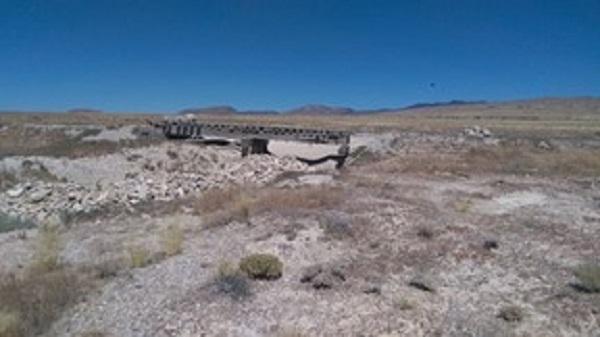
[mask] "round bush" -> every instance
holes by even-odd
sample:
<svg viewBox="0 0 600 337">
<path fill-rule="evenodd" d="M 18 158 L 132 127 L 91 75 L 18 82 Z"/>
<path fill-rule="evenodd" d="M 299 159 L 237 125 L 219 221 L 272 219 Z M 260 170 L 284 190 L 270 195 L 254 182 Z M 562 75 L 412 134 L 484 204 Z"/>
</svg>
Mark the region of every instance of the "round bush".
<svg viewBox="0 0 600 337">
<path fill-rule="evenodd" d="M 280 278 L 282 275 L 283 264 L 276 256 L 269 254 L 253 254 L 242 259 L 239 265 L 239 269 L 253 279 L 257 279 L 272 280 Z"/>
</svg>

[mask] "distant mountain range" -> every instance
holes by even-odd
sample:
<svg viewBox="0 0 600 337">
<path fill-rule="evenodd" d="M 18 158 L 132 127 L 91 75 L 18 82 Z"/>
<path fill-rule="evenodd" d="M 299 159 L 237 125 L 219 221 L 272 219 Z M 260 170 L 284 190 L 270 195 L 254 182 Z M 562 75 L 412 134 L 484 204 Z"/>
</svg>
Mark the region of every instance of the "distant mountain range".
<svg viewBox="0 0 600 337">
<path fill-rule="evenodd" d="M 303 115 L 308 116 L 337 115 L 358 115 L 400 112 L 414 109 L 438 107 L 483 104 L 488 103 L 485 101 L 452 100 L 445 102 L 419 103 L 410 105 L 405 107 L 364 110 L 357 110 L 347 107 L 333 106 L 318 104 L 311 104 L 284 111 L 265 110 L 241 111 L 227 105 L 196 108 L 190 108 L 179 111 L 178 114 L 183 115 L 189 114 L 202 115 L 215 115 L 224 116 L 237 114 L 240 115 Z"/>
<path fill-rule="evenodd" d="M 215 106 L 196 108 L 190 108 L 179 111 L 178 114 L 181 115 L 193 114 L 198 115 L 214 115 L 225 116 L 237 114 L 240 115 L 269 115 L 280 114 L 276 111 L 267 110 L 245 111 L 239 111 L 233 107 L 226 105 L 221 106 Z"/>
<path fill-rule="evenodd" d="M 418 103 L 410 105 L 402 109 L 405 110 L 427 108 L 440 107 L 453 106 L 470 105 L 485 104 L 488 102 L 484 100 L 475 101 L 455 100 L 443 102 L 423 103 Z"/>
<path fill-rule="evenodd" d="M 283 114 L 292 115 L 350 115 L 356 113 L 352 108 L 335 106 L 319 105 L 314 104 L 312 105 L 307 105 L 283 112 Z"/>
<path fill-rule="evenodd" d="M 300 115 L 309 116 L 325 115 L 338 116 L 370 115 L 375 114 L 393 114 L 446 116 L 476 114 L 480 116 L 488 116 L 499 118 L 498 116 L 516 116 L 548 114 L 563 115 L 595 115 L 600 114 L 600 96 L 582 96 L 578 97 L 546 97 L 505 101 L 485 101 L 453 100 L 441 102 L 423 102 L 402 107 L 374 109 L 355 109 L 347 107 L 313 104 L 302 106 L 294 109 L 281 111 L 269 110 L 240 110 L 228 105 L 224 105 L 184 109 L 175 113 L 182 115 L 189 114 L 223 116 L 250 115 L 265 115 L 296 116 Z M 88 115 L 120 113 L 116 111 L 108 112 L 85 106 L 82 106 L 63 111 L 65 113 L 81 115 Z M 52 113 L 49 111 L 0 110 L 0 114 L 31 113 Z"/>
<path fill-rule="evenodd" d="M 75 108 L 67 110 L 67 113 L 78 114 L 95 114 L 102 113 L 102 110 L 90 108 Z"/>
</svg>

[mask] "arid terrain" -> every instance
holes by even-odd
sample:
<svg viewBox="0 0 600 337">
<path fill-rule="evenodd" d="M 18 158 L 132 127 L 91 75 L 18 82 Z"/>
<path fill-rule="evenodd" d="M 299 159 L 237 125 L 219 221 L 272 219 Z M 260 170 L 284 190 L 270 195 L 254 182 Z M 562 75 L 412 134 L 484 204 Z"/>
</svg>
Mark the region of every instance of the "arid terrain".
<svg viewBox="0 0 600 337">
<path fill-rule="evenodd" d="M 242 159 L 237 142 L 219 146 L 165 139 L 145 122 L 164 118 L 158 115 L 91 113 L 0 113 L 0 337 L 61 336 L 86 337 L 198 337 L 202 336 L 269 337 L 353 336 L 376 337 L 493 337 L 600 336 L 600 99 L 552 99 L 416 109 L 361 116 L 201 116 L 205 121 L 320 127 L 352 131 L 351 154 L 342 170 L 329 163 L 309 166 L 295 159 L 295 155 L 321 156 L 336 150 L 327 146 L 280 142 L 270 143 L 271 155 L 251 155 Z"/>
</svg>

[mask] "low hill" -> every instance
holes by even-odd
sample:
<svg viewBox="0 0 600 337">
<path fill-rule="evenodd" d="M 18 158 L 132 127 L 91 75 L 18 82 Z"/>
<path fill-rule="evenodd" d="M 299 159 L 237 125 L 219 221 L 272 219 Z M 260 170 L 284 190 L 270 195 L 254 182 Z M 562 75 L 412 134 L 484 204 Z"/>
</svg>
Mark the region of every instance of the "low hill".
<svg viewBox="0 0 600 337">
<path fill-rule="evenodd" d="M 589 116 L 596 116 L 600 115 L 600 98 L 588 97 L 577 97 L 573 98 L 545 98 L 499 102 L 492 102 L 427 106 L 425 107 L 399 110 L 393 113 L 415 114 L 415 116 L 424 116 L 444 118 L 463 117 L 493 119 L 503 119 L 507 118 L 528 119 L 532 120 L 552 118 L 575 118 L 580 119 Z"/>
<path fill-rule="evenodd" d="M 307 105 L 284 112 L 284 114 L 291 115 L 347 115 L 354 114 L 355 110 L 345 107 L 330 106 L 326 105 L 314 104 L 310 104 L 312 105 Z"/>
<path fill-rule="evenodd" d="M 217 115 L 221 116 L 232 115 L 237 114 L 237 110 L 231 106 L 223 105 L 225 106 L 215 106 L 196 108 L 190 108 L 184 109 L 178 112 L 178 114 L 183 115 L 191 114 L 198 115 Z"/>
<path fill-rule="evenodd" d="M 483 100 L 479 101 L 452 100 L 451 101 L 443 102 L 423 103 L 419 103 L 413 104 L 403 108 L 405 110 L 415 109 L 428 108 L 440 107 L 453 106 L 462 106 L 467 105 L 484 104 L 487 102 Z"/>
</svg>

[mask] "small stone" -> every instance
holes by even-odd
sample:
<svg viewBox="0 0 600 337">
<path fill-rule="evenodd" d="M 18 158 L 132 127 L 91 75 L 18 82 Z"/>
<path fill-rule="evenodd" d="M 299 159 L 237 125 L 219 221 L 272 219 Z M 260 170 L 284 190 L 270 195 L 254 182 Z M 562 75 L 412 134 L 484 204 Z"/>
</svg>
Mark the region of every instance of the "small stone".
<svg viewBox="0 0 600 337">
<path fill-rule="evenodd" d="M 31 195 L 29 200 L 30 200 L 31 203 L 38 203 L 46 199 L 52 192 L 50 189 L 42 189 L 35 192 Z"/>
<path fill-rule="evenodd" d="M 13 198 L 17 198 L 21 196 L 25 191 L 25 189 L 23 186 L 19 186 L 17 187 L 7 191 L 6 193 L 9 197 Z"/>
<path fill-rule="evenodd" d="M 86 209 L 79 203 L 77 203 L 73 205 L 72 210 L 75 213 L 79 213 L 84 211 Z"/>
<path fill-rule="evenodd" d="M 545 141 L 540 141 L 537 145 L 538 148 L 545 150 L 551 150 L 552 148 L 549 143 L 548 143 Z"/>
</svg>

